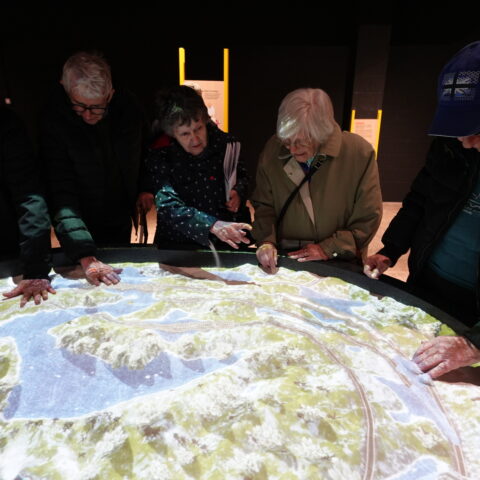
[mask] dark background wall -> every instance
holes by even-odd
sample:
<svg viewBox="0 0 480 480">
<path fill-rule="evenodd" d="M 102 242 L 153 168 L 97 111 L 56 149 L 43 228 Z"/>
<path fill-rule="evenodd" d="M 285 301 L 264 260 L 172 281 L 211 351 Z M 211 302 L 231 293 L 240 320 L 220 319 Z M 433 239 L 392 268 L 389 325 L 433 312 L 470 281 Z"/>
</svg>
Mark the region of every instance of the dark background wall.
<svg viewBox="0 0 480 480">
<path fill-rule="evenodd" d="M 391 25 L 391 36 L 383 106 L 383 120 L 378 156 L 384 199 L 388 201 L 400 201 L 423 162 L 429 142 L 426 133 L 434 111 L 436 79 L 443 64 L 462 46 L 480 38 L 480 29 L 476 24 L 478 16 L 471 12 L 455 21 L 451 15 L 438 11 L 422 15 L 402 3 L 403 8 L 395 10 L 396 2 L 386 2 L 370 12 L 344 4 L 328 8 L 312 8 L 310 3 L 299 1 L 291 8 L 260 16 L 253 1 L 223 12 L 222 20 L 213 22 L 208 10 L 220 8 L 216 2 L 203 2 L 201 10 L 188 5 L 148 7 L 136 6 L 104 8 L 99 4 L 88 4 L 23 6 L 21 2 L 3 7 L 0 30 L 0 98 L 11 97 L 14 108 L 25 120 L 32 136 L 36 140 L 38 115 L 52 85 L 59 80 L 62 64 L 68 56 L 81 49 L 102 51 L 111 64 L 115 85 L 127 87 L 137 95 L 149 115 L 155 89 L 178 83 L 178 47 L 185 47 L 187 52 L 187 78 L 222 79 L 222 48 L 230 47 L 230 131 L 241 138 L 250 173 L 254 176 L 257 159 L 264 143 L 275 130 L 276 114 L 281 99 L 291 90 L 304 86 L 323 88 L 331 95 L 337 120 L 344 129 L 349 129 L 352 92 L 359 27 L 370 24 Z"/>
</svg>

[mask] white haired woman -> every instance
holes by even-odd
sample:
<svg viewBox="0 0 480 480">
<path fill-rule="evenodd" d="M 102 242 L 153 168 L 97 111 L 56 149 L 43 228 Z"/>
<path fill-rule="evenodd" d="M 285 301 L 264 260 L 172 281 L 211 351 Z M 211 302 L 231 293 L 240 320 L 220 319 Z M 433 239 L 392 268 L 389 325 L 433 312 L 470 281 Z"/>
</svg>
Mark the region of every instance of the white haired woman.
<svg viewBox="0 0 480 480">
<path fill-rule="evenodd" d="M 260 157 L 257 173 L 256 188 L 251 199 L 255 209 L 255 218 L 252 235 L 257 244 L 257 257 L 262 268 L 269 273 L 277 272 L 277 249 L 287 250 L 290 257 L 302 262 L 317 260 L 339 259 L 350 260 L 361 258 L 379 225 L 382 211 L 382 203 L 376 159 L 372 146 L 358 135 L 342 131 L 334 119 L 332 103 L 328 95 L 321 89 L 302 88 L 289 93 L 283 100 L 279 109 L 276 134 L 267 143 Z"/>
</svg>

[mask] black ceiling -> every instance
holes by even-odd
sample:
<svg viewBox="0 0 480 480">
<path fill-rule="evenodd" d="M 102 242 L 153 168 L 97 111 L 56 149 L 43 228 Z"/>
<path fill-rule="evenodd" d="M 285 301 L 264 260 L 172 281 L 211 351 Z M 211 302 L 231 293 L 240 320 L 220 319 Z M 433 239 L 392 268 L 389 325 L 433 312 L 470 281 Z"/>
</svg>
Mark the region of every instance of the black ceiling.
<svg viewBox="0 0 480 480">
<path fill-rule="evenodd" d="M 132 5 L 107 7 L 100 3 L 64 3 L 58 6 L 44 2 L 26 6 L 19 2 L 1 7 L 1 22 L 0 31 L 3 37 L 20 36 L 36 37 L 41 36 L 62 41 L 62 36 L 92 43 L 100 42 L 106 37 L 115 37 L 124 40 L 130 36 L 142 36 L 147 41 L 188 45 L 211 44 L 226 46 L 263 44 L 268 45 L 333 45 L 350 44 L 355 41 L 359 25 L 368 24 L 391 25 L 391 44 L 465 44 L 480 38 L 480 9 L 478 1 L 459 5 L 421 11 L 422 2 L 382 2 L 377 5 L 373 2 L 339 2 L 337 6 L 322 6 L 312 7 L 312 2 L 296 1 L 291 7 L 287 4 L 248 1 L 238 3 L 202 2 L 177 4 L 165 1 L 152 6 Z"/>
</svg>

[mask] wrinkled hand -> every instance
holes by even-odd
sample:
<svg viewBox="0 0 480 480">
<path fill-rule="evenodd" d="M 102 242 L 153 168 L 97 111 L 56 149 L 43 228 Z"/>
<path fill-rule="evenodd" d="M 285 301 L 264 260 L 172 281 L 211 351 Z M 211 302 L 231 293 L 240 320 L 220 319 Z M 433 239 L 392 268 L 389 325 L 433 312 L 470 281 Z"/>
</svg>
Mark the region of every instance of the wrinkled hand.
<svg viewBox="0 0 480 480">
<path fill-rule="evenodd" d="M 293 252 L 287 253 L 290 258 L 296 259 L 300 262 L 304 262 L 318 260 L 328 260 L 328 257 L 322 248 L 319 244 L 307 244 L 301 249 Z"/>
<path fill-rule="evenodd" d="M 56 294 L 55 290 L 51 285 L 49 279 L 27 279 L 21 281 L 12 291 L 2 294 L 7 298 L 12 298 L 21 295 L 20 307 L 23 308 L 32 297 L 36 305 L 40 304 L 42 299 L 45 301 L 48 299 L 48 293 Z"/>
<path fill-rule="evenodd" d="M 264 243 L 258 247 L 256 251 L 256 255 L 261 267 L 266 273 L 271 274 L 276 274 L 278 270 L 277 265 L 277 250 L 274 244 L 270 243 Z"/>
<path fill-rule="evenodd" d="M 364 274 L 370 278 L 374 279 L 378 279 L 391 265 L 391 260 L 387 257 L 383 255 L 379 254 L 369 256 L 364 263 Z"/>
<path fill-rule="evenodd" d="M 149 212 L 153 206 L 154 204 L 154 196 L 152 193 L 148 192 L 141 192 L 138 196 L 136 203 L 137 210 L 139 213 L 143 213 L 145 214 Z"/>
<path fill-rule="evenodd" d="M 226 206 L 229 211 L 234 213 L 238 212 L 238 210 L 240 206 L 241 200 L 239 195 L 237 191 L 232 189 L 230 192 L 230 198 L 228 202 L 226 202 Z"/>
<path fill-rule="evenodd" d="M 252 230 L 252 226 L 246 223 L 225 222 L 220 220 L 215 222 L 213 226 L 210 228 L 210 232 L 216 236 L 222 241 L 227 243 L 234 248 L 238 249 L 237 243 L 242 243 L 249 244 L 250 240 L 246 236 L 245 230 Z"/>
<path fill-rule="evenodd" d="M 471 365 L 480 361 L 480 350 L 465 338 L 457 336 L 441 336 L 427 342 L 423 343 L 413 356 L 413 360 L 419 367 L 424 372 L 428 373 L 432 378 L 436 378 L 452 370 L 465 366 Z"/>
<path fill-rule="evenodd" d="M 98 287 L 102 281 L 107 285 L 116 284 L 120 282 L 119 274 L 122 272 L 122 269 L 114 268 L 98 260 L 94 257 L 83 257 L 80 261 L 83 271 L 88 282 Z"/>
</svg>

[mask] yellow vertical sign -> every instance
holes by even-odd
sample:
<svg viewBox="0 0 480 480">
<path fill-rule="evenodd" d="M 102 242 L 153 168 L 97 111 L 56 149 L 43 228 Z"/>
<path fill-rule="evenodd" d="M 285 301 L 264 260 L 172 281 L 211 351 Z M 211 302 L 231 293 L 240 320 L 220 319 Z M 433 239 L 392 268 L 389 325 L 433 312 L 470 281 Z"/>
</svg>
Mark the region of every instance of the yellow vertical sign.
<svg viewBox="0 0 480 480">
<path fill-rule="evenodd" d="M 224 49 L 224 70 L 223 74 L 224 90 L 224 116 L 223 121 L 224 131 L 228 133 L 229 123 L 228 125 L 229 111 L 228 109 L 229 105 L 229 96 L 228 98 L 229 92 L 229 49 Z"/>
<path fill-rule="evenodd" d="M 179 49 L 179 85 L 183 85 L 185 81 L 185 49 L 181 47 Z"/>
<path fill-rule="evenodd" d="M 211 118 L 223 131 L 228 132 L 229 96 L 229 49 L 223 49 L 223 81 L 197 80 L 186 79 L 185 71 L 186 55 L 185 49 L 180 47 L 179 50 L 179 84 L 190 86 L 196 89 L 200 92 L 209 111 Z"/>
<path fill-rule="evenodd" d="M 352 110 L 350 130 L 353 133 L 360 135 L 372 145 L 376 153 L 378 153 L 379 140 L 380 136 L 380 132 L 382 116 L 382 110 L 377 110 L 377 119 L 359 119 L 355 118 L 356 114 L 356 110 Z"/>
</svg>

